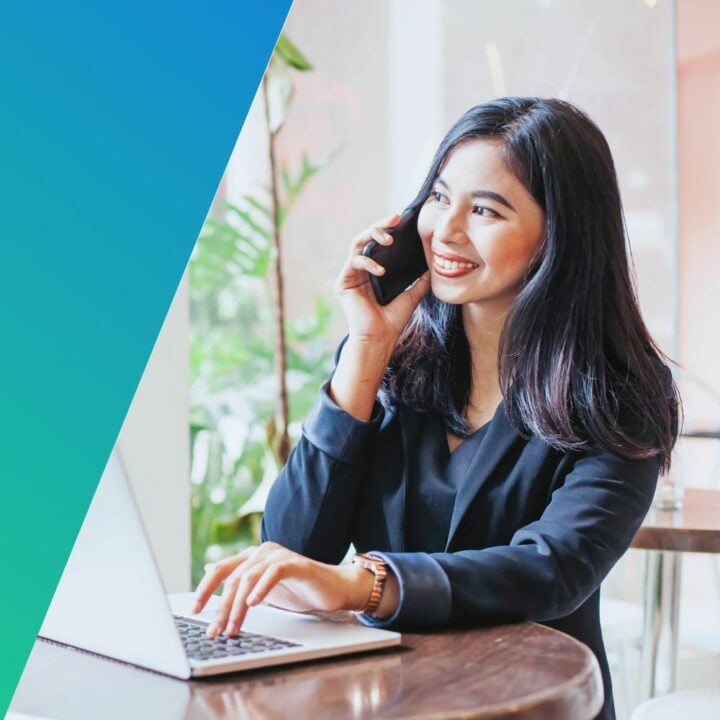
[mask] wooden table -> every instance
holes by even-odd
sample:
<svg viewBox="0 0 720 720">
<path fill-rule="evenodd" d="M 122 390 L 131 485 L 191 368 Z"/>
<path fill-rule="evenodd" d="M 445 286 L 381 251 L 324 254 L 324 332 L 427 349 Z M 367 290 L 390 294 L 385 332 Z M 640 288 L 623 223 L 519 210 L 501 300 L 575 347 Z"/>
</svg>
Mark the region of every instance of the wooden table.
<svg viewBox="0 0 720 720">
<path fill-rule="evenodd" d="M 537 624 L 525 623 L 483 628 L 455 629 L 419 634 L 404 633 L 401 647 L 193 681 L 182 681 L 42 640 L 37 640 L 10 708 L 14 711 L 61 720 L 148 718 L 155 720 L 231 720 L 306 718 L 333 720 L 371 718 L 425 718 L 435 720 L 455 718 L 505 718 L 515 720 L 592 720 L 603 704 L 603 687 L 597 659 L 585 645 L 562 633 Z M 331 616 L 335 621 L 358 622 L 350 613 L 336 613 Z"/>
<path fill-rule="evenodd" d="M 675 690 L 678 650 L 679 608 L 681 586 L 682 552 L 720 553 L 720 490 L 685 489 L 682 508 L 677 510 L 651 510 L 632 542 L 632 547 L 647 550 L 645 590 L 645 621 L 643 639 L 642 695 L 644 699 Z"/>
</svg>

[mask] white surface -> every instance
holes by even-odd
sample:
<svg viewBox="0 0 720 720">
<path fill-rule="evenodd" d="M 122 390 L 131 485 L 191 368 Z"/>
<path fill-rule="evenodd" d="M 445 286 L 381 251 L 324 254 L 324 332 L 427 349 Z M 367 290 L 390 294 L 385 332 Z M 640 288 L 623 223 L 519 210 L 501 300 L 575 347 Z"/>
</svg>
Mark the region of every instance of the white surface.
<svg viewBox="0 0 720 720">
<path fill-rule="evenodd" d="M 671 694 L 659 697 L 646 702 L 637 707 L 631 716 L 631 720 L 676 720 L 684 716 L 688 716 L 695 720 L 717 720 L 720 716 L 720 690 L 699 690 Z"/>
<path fill-rule="evenodd" d="M 600 620 L 603 638 L 607 648 L 618 643 L 638 641 L 642 638 L 644 613 L 643 608 L 639 605 L 601 595 L 600 606 Z"/>
<path fill-rule="evenodd" d="M 386 4 L 386 18 L 379 11 L 375 19 L 378 25 L 378 41 L 385 41 L 388 60 L 386 67 L 387 79 L 386 119 L 387 125 L 385 165 L 383 179 L 387 189 L 387 211 L 400 213 L 415 195 L 426 175 L 440 140 L 447 130 L 444 114 L 444 65 L 445 51 L 441 29 L 443 25 L 443 9 L 441 0 L 414 0 L 412 12 L 412 32 L 403 32 L 409 25 L 407 3 L 402 0 L 392 0 Z"/>
</svg>

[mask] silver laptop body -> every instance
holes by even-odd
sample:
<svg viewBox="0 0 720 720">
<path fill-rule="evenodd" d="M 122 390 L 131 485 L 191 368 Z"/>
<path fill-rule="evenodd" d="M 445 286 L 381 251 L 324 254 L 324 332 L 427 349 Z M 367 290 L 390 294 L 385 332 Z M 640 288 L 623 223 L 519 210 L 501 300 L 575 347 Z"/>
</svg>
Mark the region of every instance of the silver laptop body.
<svg viewBox="0 0 720 720">
<path fill-rule="evenodd" d="M 243 648 L 223 645 L 223 657 L 198 658 L 195 648 L 204 647 L 205 654 L 222 652 L 216 648 L 230 639 L 212 641 L 213 649 L 199 637 L 215 616 L 220 598 L 214 595 L 199 615 L 189 613 L 195 593 L 166 594 L 119 455 L 115 449 L 110 457 L 39 633 L 41 637 L 180 678 L 206 676 L 400 645 L 400 633 L 353 624 L 333 622 L 311 615 L 291 612 L 264 605 L 249 608 L 240 631 L 244 635 Z M 178 624 L 191 627 L 187 653 L 179 633 Z"/>
</svg>

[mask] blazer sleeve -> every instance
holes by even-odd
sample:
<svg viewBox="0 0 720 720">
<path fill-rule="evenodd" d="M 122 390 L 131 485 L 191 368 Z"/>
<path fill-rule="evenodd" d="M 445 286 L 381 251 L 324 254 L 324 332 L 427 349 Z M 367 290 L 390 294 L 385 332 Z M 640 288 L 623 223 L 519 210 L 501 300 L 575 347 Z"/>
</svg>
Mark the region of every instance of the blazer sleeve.
<svg viewBox="0 0 720 720">
<path fill-rule="evenodd" d="M 597 452 L 577 457 L 539 519 L 517 530 L 508 545 L 448 553 L 401 553 L 369 551 L 386 559 L 399 580 L 400 600 L 396 613 L 384 620 L 358 615 L 361 622 L 372 627 L 435 626 L 470 623 L 477 624 L 515 620 L 545 621 L 565 616 L 580 606 L 598 587 L 612 567 L 628 548 L 652 502 L 660 467 L 659 457 L 629 461 L 609 452 Z"/>
<path fill-rule="evenodd" d="M 302 434 L 269 493 L 261 525 L 261 539 L 275 541 L 296 552 L 322 562 L 337 564 L 344 558 L 350 545 L 358 491 L 366 472 L 369 447 L 383 420 L 385 412 L 383 406 L 376 400 L 370 420 L 359 420 L 337 406 L 328 394 L 331 377 L 321 388 L 319 397 L 302 427 Z M 346 341 L 346 337 L 335 352 L 335 367 Z"/>
</svg>

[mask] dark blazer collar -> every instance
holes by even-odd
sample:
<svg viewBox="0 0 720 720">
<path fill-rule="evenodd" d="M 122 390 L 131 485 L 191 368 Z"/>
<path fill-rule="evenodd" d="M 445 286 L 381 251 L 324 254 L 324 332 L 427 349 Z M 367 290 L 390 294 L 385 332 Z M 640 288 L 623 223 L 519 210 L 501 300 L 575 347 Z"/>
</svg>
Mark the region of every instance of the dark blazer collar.
<svg viewBox="0 0 720 720">
<path fill-rule="evenodd" d="M 405 524 L 406 490 L 408 483 L 408 457 L 415 452 L 421 419 L 420 414 L 402 405 L 398 405 L 396 409 L 401 430 L 403 457 L 403 468 L 402 477 L 398 479 L 398 483 L 386 488 L 383 500 L 383 508 L 388 524 L 388 532 L 391 549 L 406 552 L 405 537 Z"/>
<path fill-rule="evenodd" d="M 500 403 L 473 457 L 468 464 L 466 476 L 461 483 L 457 494 L 452 515 L 445 552 L 448 552 L 460 523 L 472 501 L 482 487 L 487 481 L 502 459 L 514 444 L 522 438 L 509 421 L 504 411 L 503 403 Z M 398 478 L 398 483 L 386 488 L 383 500 L 383 509 L 389 524 L 388 530 L 391 549 L 399 548 L 400 553 L 406 551 L 405 542 L 405 501 L 407 484 L 408 466 L 407 457 L 417 452 L 417 443 L 421 418 L 421 414 L 402 405 L 397 405 L 399 415 L 404 457 L 402 478 Z"/>
<path fill-rule="evenodd" d="M 448 552 L 460 523 L 474 498 L 493 473 L 500 462 L 514 444 L 522 438 L 509 421 L 504 410 L 504 404 L 501 402 L 496 411 L 485 434 L 478 445 L 474 456 L 468 465 L 466 473 L 458 488 L 451 520 L 445 552 Z"/>
</svg>

